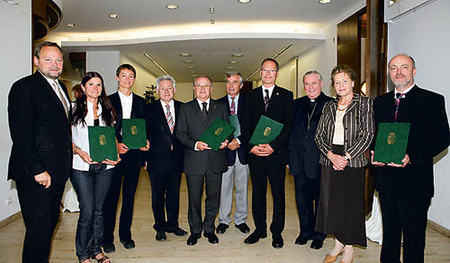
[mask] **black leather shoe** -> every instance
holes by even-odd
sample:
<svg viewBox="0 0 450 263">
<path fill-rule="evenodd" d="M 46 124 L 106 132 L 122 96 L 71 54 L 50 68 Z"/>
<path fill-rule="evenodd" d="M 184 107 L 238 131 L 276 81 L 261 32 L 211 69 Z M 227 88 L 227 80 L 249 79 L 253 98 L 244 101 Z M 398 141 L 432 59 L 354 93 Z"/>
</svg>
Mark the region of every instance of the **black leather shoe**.
<svg viewBox="0 0 450 263">
<path fill-rule="evenodd" d="M 246 234 L 244 233 L 249 233 L 250 231 L 250 229 L 246 223 L 243 223 L 238 225 L 236 224 L 235 223 L 235 227 L 241 231 L 239 232 Z"/>
<path fill-rule="evenodd" d="M 225 233 L 229 226 L 223 223 L 220 223 L 217 227 L 216 229 L 216 233 L 221 234 Z"/>
<path fill-rule="evenodd" d="M 284 244 L 284 241 L 281 235 L 272 235 L 272 244 L 273 248 L 282 248 Z"/>
<path fill-rule="evenodd" d="M 188 245 L 192 246 L 197 244 L 198 240 L 201 236 L 200 234 L 191 234 L 187 240 L 187 245 Z"/>
<path fill-rule="evenodd" d="M 213 233 L 204 233 L 204 236 L 208 238 L 208 242 L 212 244 L 216 244 L 219 243 L 219 240 L 217 236 Z"/>
<path fill-rule="evenodd" d="M 323 241 L 321 240 L 317 240 L 313 239 L 313 240 L 310 247 L 314 249 L 318 249 L 317 250 L 323 247 Z"/>
<path fill-rule="evenodd" d="M 115 245 L 113 244 L 104 244 L 103 247 L 103 251 L 106 253 L 111 253 L 115 252 Z"/>
<path fill-rule="evenodd" d="M 170 233 L 172 233 L 176 235 L 177 236 L 183 236 L 187 235 L 187 232 L 184 230 L 178 227 L 172 230 L 168 230 L 165 232 Z"/>
<path fill-rule="evenodd" d="M 267 233 L 258 233 L 255 231 L 247 237 L 244 241 L 244 243 L 249 244 L 253 244 L 258 242 L 260 238 L 265 238 L 267 237 Z"/>
<path fill-rule="evenodd" d="M 127 241 L 120 241 L 123 245 L 125 249 L 130 249 L 135 248 L 135 242 L 131 239 Z"/>
<path fill-rule="evenodd" d="M 300 245 L 304 245 L 309 241 L 307 240 L 311 240 L 308 238 L 300 235 L 296 238 L 295 243 L 295 244 Z"/>
<path fill-rule="evenodd" d="M 167 239 L 166 235 L 164 231 L 157 231 L 155 238 L 158 241 L 165 241 Z"/>
</svg>

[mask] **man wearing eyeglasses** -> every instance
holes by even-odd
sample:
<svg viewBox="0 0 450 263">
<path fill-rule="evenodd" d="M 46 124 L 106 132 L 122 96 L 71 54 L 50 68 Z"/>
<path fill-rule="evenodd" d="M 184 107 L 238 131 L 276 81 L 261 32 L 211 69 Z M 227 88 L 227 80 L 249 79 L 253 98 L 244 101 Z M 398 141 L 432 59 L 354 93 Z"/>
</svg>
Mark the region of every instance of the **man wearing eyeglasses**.
<svg viewBox="0 0 450 263">
<path fill-rule="evenodd" d="M 195 245 L 201 236 L 202 230 L 209 243 L 214 244 L 218 243 L 220 239 L 214 234 L 215 228 L 214 222 L 218 212 L 219 208 L 222 173 L 227 171 L 227 165 L 226 154 L 224 148 L 227 147 L 228 140 L 223 141 L 219 150 L 215 151 L 210 148 L 207 143 L 198 140 L 203 133 L 216 118 L 229 122 L 228 111 L 225 104 L 211 99 L 212 83 L 211 79 L 205 76 L 195 78 L 193 88 L 197 98 L 180 106 L 178 129 L 176 135 L 183 145 L 185 150 L 184 165 L 183 171 L 185 172 L 187 181 L 189 201 L 188 216 L 188 220 L 191 234 L 187 241 L 187 245 Z M 203 221 L 202 219 L 201 204 L 204 182 L 206 183 L 205 216 Z"/>
<path fill-rule="evenodd" d="M 259 239 L 267 237 L 266 206 L 267 178 L 271 185 L 273 201 L 273 216 L 270 230 L 272 233 L 272 246 L 275 248 L 283 248 L 284 242 L 281 234 L 284 228 L 285 218 L 285 179 L 286 165 L 288 161 L 288 142 L 293 120 L 293 93 L 275 84 L 279 72 L 279 65 L 277 61 L 271 58 L 265 58 L 262 63 L 260 71 L 262 86 L 255 89 L 250 92 L 246 100 L 241 130 L 242 134 L 242 142 L 250 152 L 248 155 L 248 160 L 253 188 L 252 197 L 252 208 L 254 221 L 256 228 L 254 232 L 244 240 L 246 244 L 258 243 Z M 251 145 L 249 141 L 262 114 L 284 125 L 283 129 L 277 138 L 268 144 Z"/>
</svg>

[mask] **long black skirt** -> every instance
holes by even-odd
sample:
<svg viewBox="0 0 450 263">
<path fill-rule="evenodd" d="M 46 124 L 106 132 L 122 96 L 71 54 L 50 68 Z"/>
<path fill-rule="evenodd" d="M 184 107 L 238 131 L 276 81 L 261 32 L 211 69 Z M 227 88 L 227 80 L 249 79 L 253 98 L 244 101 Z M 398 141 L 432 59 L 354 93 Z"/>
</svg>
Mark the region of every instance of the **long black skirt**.
<svg viewBox="0 0 450 263">
<path fill-rule="evenodd" d="M 358 245 L 366 247 L 365 217 L 364 212 L 364 190 L 365 168 L 353 168 L 347 167 L 342 171 L 337 171 L 330 167 L 321 166 L 321 186 L 318 213 L 317 211 L 316 231 L 329 235 L 333 235 L 342 243 L 346 245 Z"/>
</svg>

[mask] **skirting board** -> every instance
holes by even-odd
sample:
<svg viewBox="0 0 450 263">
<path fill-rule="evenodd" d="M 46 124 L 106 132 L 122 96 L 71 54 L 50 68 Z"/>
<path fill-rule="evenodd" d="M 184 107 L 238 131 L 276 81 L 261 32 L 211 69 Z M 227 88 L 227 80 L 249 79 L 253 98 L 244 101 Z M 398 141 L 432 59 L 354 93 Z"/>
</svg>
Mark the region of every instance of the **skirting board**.
<svg viewBox="0 0 450 263">
<path fill-rule="evenodd" d="M 4 227 L 18 219 L 22 218 L 22 216 L 21 211 L 18 212 L 5 219 L 1 221 L 0 222 L 0 229 Z"/>
<path fill-rule="evenodd" d="M 434 230 L 447 237 L 450 237 L 450 230 L 430 220 L 428 220 L 428 227 L 429 227 Z"/>
</svg>

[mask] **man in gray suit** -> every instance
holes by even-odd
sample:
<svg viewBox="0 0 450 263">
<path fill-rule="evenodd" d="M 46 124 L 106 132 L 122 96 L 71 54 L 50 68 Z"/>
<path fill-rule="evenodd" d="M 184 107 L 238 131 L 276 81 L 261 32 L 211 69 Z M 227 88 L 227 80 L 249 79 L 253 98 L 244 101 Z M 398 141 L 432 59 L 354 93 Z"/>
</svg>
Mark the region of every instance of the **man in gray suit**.
<svg viewBox="0 0 450 263">
<path fill-rule="evenodd" d="M 189 199 L 188 220 L 190 227 L 191 234 L 187 241 L 187 245 L 195 245 L 200 237 L 202 230 L 210 243 L 214 244 L 220 242 L 214 232 L 215 228 L 214 223 L 219 207 L 222 173 L 227 170 L 226 155 L 223 149 L 227 146 L 228 140 L 222 142 L 220 149 L 217 152 L 212 150 L 206 143 L 198 140 L 215 118 L 219 118 L 229 122 L 228 112 L 225 104 L 221 103 L 210 98 L 212 89 L 212 82 L 210 78 L 205 76 L 200 76 L 195 79 L 193 88 L 197 98 L 180 106 L 177 136 L 185 148 L 184 171 L 186 175 L 187 181 Z M 203 192 L 203 186 L 206 179 L 206 184 L 205 217 L 202 222 L 201 204 L 201 200 Z"/>
</svg>

